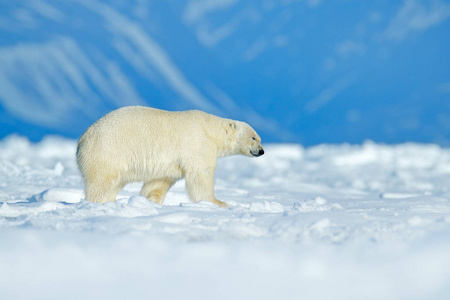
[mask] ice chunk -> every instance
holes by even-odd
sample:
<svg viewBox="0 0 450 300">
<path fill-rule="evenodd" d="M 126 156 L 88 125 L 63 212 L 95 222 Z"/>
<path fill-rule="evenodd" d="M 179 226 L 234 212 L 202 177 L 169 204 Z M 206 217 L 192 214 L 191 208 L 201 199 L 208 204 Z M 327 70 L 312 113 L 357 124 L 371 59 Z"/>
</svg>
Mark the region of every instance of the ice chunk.
<svg viewBox="0 0 450 300">
<path fill-rule="evenodd" d="M 60 188 L 51 188 L 31 197 L 34 200 L 38 201 L 57 202 L 75 203 L 79 203 L 84 196 L 84 192 L 80 189 Z"/>
</svg>

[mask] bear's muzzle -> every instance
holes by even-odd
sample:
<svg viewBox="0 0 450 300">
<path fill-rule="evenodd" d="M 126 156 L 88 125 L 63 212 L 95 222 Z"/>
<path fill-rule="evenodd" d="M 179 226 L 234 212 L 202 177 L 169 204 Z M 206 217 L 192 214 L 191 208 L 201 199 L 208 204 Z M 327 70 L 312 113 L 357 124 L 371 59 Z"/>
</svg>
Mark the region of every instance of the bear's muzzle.
<svg viewBox="0 0 450 300">
<path fill-rule="evenodd" d="M 253 155 L 253 156 L 257 157 L 261 156 L 265 153 L 263 149 L 258 149 L 255 151 L 250 151 L 251 155 Z"/>
</svg>

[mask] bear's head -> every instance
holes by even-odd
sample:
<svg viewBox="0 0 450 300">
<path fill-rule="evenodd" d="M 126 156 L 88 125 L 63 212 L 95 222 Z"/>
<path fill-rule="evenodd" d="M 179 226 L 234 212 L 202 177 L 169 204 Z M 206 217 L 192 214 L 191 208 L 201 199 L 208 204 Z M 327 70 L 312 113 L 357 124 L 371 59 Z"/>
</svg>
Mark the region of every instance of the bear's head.
<svg viewBox="0 0 450 300">
<path fill-rule="evenodd" d="M 239 153 L 247 156 L 251 156 L 258 157 L 264 154 L 264 150 L 261 144 L 261 139 L 254 129 L 245 122 L 235 122 L 236 129 L 236 145 L 238 148 Z"/>
</svg>

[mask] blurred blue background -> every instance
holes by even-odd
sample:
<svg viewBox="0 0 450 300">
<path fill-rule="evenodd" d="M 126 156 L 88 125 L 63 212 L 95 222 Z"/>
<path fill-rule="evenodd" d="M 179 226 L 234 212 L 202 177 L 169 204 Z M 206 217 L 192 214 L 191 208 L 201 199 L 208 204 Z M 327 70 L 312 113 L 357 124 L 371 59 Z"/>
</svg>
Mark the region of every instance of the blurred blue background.
<svg viewBox="0 0 450 300">
<path fill-rule="evenodd" d="M 246 121 L 256 128 L 265 142 L 296 142 L 308 145 L 323 143 L 360 143 L 367 139 L 383 143 L 430 142 L 450 146 L 450 2 L 441 0 L 369 1 L 343 0 L 195 0 L 183 1 L 171 0 L 59 1 L 55 0 L 29 1 L 2 0 L 0 4 L 0 138 L 16 132 L 37 141 L 49 133 L 76 138 L 95 120 L 109 111 L 124 105 L 145 105 L 168 110 L 199 109 L 225 117 Z"/>
</svg>

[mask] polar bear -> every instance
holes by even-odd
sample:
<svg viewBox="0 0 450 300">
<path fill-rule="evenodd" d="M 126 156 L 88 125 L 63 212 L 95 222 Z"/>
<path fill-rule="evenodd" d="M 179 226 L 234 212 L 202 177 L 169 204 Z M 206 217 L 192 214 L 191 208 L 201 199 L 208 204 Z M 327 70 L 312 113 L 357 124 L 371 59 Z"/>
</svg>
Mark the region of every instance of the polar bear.
<svg viewBox="0 0 450 300">
<path fill-rule="evenodd" d="M 79 139 L 77 149 L 77 163 L 85 184 L 85 196 L 90 202 L 103 203 L 115 200 L 118 193 L 128 182 L 144 181 L 140 194 L 155 203 L 162 204 L 169 189 L 177 181 L 185 177 L 187 190 L 191 200 L 195 202 L 203 200 L 210 201 L 222 207 L 227 207 L 226 203 L 215 198 L 214 191 L 214 176 L 217 158 L 237 154 L 257 157 L 264 154 L 260 138 L 253 128 L 243 122 L 222 118 L 199 111 L 172 112 L 141 106 L 131 106 L 120 108 L 105 115 L 89 127 Z"/>
</svg>

